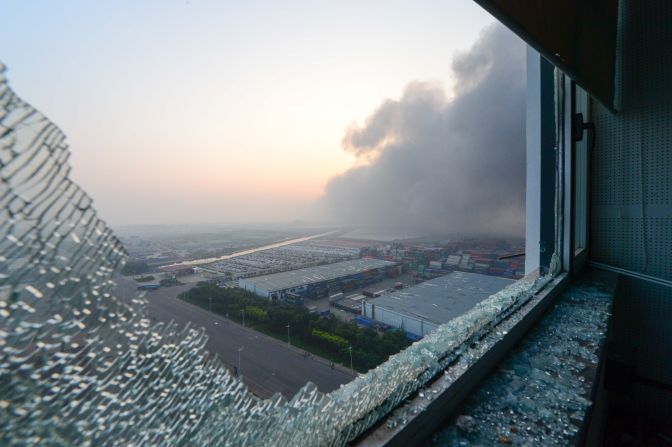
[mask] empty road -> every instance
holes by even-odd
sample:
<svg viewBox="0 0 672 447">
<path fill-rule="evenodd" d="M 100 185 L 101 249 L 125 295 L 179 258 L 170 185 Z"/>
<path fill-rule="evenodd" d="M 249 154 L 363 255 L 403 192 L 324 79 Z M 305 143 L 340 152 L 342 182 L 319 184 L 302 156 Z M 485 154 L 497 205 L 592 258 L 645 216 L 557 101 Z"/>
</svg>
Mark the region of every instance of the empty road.
<svg viewBox="0 0 672 447">
<path fill-rule="evenodd" d="M 354 376 L 349 370 L 337 365 L 332 369 L 328 360 L 314 356 L 306 359 L 302 351 L 289 346 L 285 343 L 227 320 L 198 307 L 177 299 L 176 295 L 194 286 L 189 284 L 145 292 L 145 296 L 149 303 L 149 315 L 159 321 L 167 322 L 174 321 L 180 324 L 191 323 L 193 327 L 204 327 L 208 336 L 207 348 L 209 352 L 217 354 L 224 364 L 232 370 L 234 366 L 238 366 L 238 351 L 242 347 L 240 354 L 240 368 L 244 381 L 251 391 L 260 397 L 267 398 L 277 391 L 289 399 L 308 381 L 313 382 L 321 392 L 329 392 L 352 380 Z M 117 276 L 115 294 L 120 298 L 128 300 L 137 294 L 137 283 L 129 278 Z"/>
</svg>

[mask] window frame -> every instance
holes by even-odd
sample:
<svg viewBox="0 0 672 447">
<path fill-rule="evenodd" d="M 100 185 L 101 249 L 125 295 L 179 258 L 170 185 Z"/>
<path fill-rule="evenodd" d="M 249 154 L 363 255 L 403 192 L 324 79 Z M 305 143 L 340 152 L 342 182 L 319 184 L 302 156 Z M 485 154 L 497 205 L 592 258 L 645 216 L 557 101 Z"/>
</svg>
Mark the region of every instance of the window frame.
<svg viewBox="0 0 672 447">
<path fill-rule="evenodd" d="M 556 174 L 557 170 L 556 149 L 557 140 L 554 68 L 548 61 L 535 50 L 528 46 L 527 51 L 526 127 L 526 228 L 525 243 L 526 247 L 525 272 L 527 276 L 535 271 L 545 273 L 549 270 L 557 238 L 556 225 Z"/>
<path fill-rule="evenodd" d="M 590 152 L 589 141 L 596 136 L 587 134 L 585 129 L 583 137 L 580 141 L 571 140 L 572 168 L 572 231 L 572 242 L 571 251 L 573 258 L 572 274 L 576 274 L 582 270 L 588 261 L 590 241 L 589 236 L 590 196 Z M 573 114 L 572 118 L 578 113 L 582 114 L 584 122 L 590 121 L 590 102 L 588 94 L 582 88 L 572 81 L 571 86 L 572 110 Z"/>
<path fill-rule="evenodd" d="M 385 423 L 391 413 L 353 441 L 352 445 L 367 446 L 390 445 L 418 445 L 444 423 L 445 419 L 496 366 L 538 320 L 567 285 L 570 275 L 581 270 L 587 258 L 588 212 L 588 165 L 584 176 L 575 176 L 576 154 L 572 131 L 572 121 L 576 107 L 575 84 L 569 77 L 558 71 L 534 49 L 527 47 L 526 180 L 526 279 L 545 274 L 555 267 L 557 275 L 526 304 L 515 312 L 523 314 L 498 342 L 488 347 L 479 359 L 462 373 L 459 378 L 444 388 L 440 384 L 441 378 L 429 382 L 428 389 L 438 385 L 437 396 L 429 403 L 418 393 L 410 398 L 408 404 L 424 407 L 423 411 L 410 417 L 403 425 L 391 427 Z M 585 246 L 575 251 L 576 240 L 585 241 Z M 585 239 L 576 238 L 576 229 L 583 230 Z M 577 203 L 580 199 L 582 204 L 583 213 Z M 557 266 L 553 265 L 554 255 Z"/>
</svg>

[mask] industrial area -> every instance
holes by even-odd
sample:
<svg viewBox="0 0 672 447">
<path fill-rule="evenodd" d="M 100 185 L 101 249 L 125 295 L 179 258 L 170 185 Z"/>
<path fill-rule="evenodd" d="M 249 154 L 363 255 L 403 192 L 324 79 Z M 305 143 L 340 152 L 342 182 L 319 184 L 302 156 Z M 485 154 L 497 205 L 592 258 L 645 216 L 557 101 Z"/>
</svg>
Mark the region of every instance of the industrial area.
<svg viewBox="0 0 672 447">
<path fill-rule="evenodd" d="M 275 301 L 281 301 L 296 304 L 304 304 L 306 300 L 335 295 L 349 291 L 378 282 L 385 277 L 395 277 L 401 273 L 401 266 L 393 262 L 369 258 L 354 259 L 331 264 L 239 280 L 239 287 Z"/>
<path fill-rule="evenodd" d="M 412 341 L 424 337 L 439 325 L 460 315 L 488 296 L 502 289 L 524 274 L 523 240 L 465 238 L 442 240 L 427 240 L 417 239 L 391 242 L 341 237 L 342 233 L 298 242 L 267 249 L 249 249 L 212 262 L 168 263 L 154 267 L 155 281 L 138 286 L 145 290 L 153 290 L 163 285 L 210 282 L 226 288 L 240 288 L 273 302 L 302 306 L 321 316 L 333 315 L 340 319 L 382 331 L 394 328 L 403 330 Z"/>
<path fill-rule="evenodd" d="M 361 249 L 345 245 L 338 245 L 333 242 L 323 242 L 318 240 L 299 243 L 248 254 L 209 264 L 199 268 L 209 277 L 228 280 L 251 277 L 310 267 L 346 260 L 359 258 L 361 254 Z"/>
<path fill-rule="evenodd" d="M 326 392 L 354 377 L 353 361 L 360 371 L 373 367 L 385 358 L 390 341 L 403 348 L 398 336 L 410 343 L 426 336 L 439 326 L 463 314 L 487 297 L 524 275 L 524 240 L 462 238 L 389 240 L 359 239 L 351 232 L 316 230 L 313 235 L 272 232 L 244 232 L 240 242 L 231 232 L 224 247 L 217 244 L 225 237 L 215 233 L 211 249 L 203 251 L 209 237 L 199 234 L 199 251 L 190 255 L 184 250 L 171 257 L 169 250 L 187 245 L 188 235 L 180 234 L 177 240 L 153 237 L 148 243 L 138 235 L 129 237 L 139 248 L 129 262 L 136 265 L 119 278 L 119 293 L 129 300 L 133 299 L 132 289 L 142 289 L 151 305 L 152 318 L 204 325 L 212 340 L 210 348 L 236 375 L 244 371 L 244 379 L 258 396 L 267 397 L 275 391 L 291 396 L 307 381 L 313 382 Z M 272 308 L 285 313 L 279 332 L 272 333 Z M 302 331 L 300 321 L 306 313 L 312 318 L 310 326 L 324 328 L 314 333 Z M 210 290 L 212 298 L 198 301 L 199 290 Z M 337 349 L 326 340 L 347 344 Z M 211 254 L 227 253 L 214 260 Z M 248 304 L 232 304 L 234 298 Z M 202 251 L 206 258 L 195 259 Z M 256 244 L 251 241 L 252 236 L 259 238 Z M 284 311 L 274 307 L 284 305 Z M 289 355 L 287 362 L 279 360 Z"/>
<path fill-rule="evenodd" d="M 468 273 L 456 271 L 427 281 L 414 286 L 377 297 L 368 298 L 362 301 L 362 313 L 364 318 L 377 322 L 385 326 L 404 330 L 410 337 L 422 338 L 440 325 L 454 319 L 470 309 L 476 304 L 515 281 L 509 279 L 474 273 Z"/>
</svg>

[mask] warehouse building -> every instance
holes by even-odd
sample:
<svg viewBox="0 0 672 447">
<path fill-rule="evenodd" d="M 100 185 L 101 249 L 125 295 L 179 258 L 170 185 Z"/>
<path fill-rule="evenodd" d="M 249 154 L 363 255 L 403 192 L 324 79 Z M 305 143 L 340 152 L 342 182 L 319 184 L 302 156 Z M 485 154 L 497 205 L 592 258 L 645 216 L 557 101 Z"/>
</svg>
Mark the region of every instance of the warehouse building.
<svg viewBox="0 0 672 447">
<path fill-rule="evenodd" d="M 305 298 L 319 298 L 365 286 L 381 280 L 386 277 L 397 276 L 400 272 L 400 268 L 396 263 L 377 259 L 363 258 L 307 268 L 256 277 L 239 279 L 239 287 L 275 301 L 282 301 L 297 304 L 301 304 Z"/>
<path fill-rule="evenodd" d="M 423 337 L 441 324 L 445 323 L 466 312 L 479 302 L 502 289 L 515 281 L 504 278 L 464 272 L 453 272 L 449 274 L 433 279 L 409 288 L 400 290 L 362 303 L 362 312 L 365 317 L 393 327 L 399 328 L 414 336 Z"/>
</svg>

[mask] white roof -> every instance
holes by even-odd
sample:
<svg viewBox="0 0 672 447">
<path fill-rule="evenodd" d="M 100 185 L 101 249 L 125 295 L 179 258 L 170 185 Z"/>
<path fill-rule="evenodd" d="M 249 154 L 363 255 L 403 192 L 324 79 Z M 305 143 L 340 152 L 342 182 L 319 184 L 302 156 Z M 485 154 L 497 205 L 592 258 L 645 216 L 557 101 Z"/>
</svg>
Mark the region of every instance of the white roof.
<svg viewBox="0 0 672 447">
<path fill-rule="evenodd" d="M 304 285 L 317 283 L 364 272 L 370 270 L 397 265 L 393 262 L 375 259 L 364 258 L 313 267 L 244 279 L 244 283 L 269 292 L 288 289 Z"/>
</svg>

